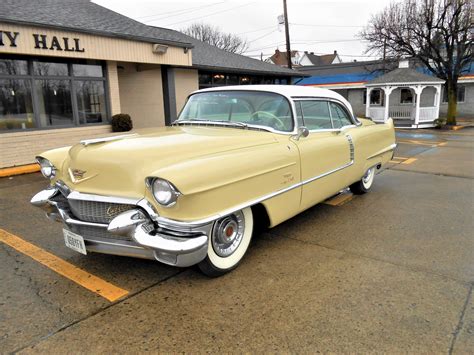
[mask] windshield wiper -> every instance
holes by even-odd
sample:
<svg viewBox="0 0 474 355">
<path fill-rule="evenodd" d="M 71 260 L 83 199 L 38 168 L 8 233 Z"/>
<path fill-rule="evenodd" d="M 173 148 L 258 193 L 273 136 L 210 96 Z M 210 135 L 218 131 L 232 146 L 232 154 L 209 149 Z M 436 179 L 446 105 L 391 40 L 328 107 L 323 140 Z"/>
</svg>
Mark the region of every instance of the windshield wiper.
<svg viewBox="0 0 474 355">
<path fill-rule="evenodd" d="M 248 125 L 242 122 L 233 121 L 219 120 L 212 120 L 197 118 L 192 118 L 190 119 L 180 119 L 173 122 L 173 125 L 178 125 L 181 123 L 192 123 L 197 122 L 213 124 L 222 124 L 228 126 L 234 126 L 239 127 L 246 128 L 249 126 Z"/>
</svg>

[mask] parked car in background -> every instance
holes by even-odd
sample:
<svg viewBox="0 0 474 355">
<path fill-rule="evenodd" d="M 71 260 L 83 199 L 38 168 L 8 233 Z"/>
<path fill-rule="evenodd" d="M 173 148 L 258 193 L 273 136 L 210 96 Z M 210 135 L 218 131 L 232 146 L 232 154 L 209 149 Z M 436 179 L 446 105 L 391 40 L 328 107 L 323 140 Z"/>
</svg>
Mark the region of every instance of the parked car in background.
<svg viewBox="0 0 474 355">
<path fill-rule="evenodd" d="M 261 85 L 212 88 L 198 91 L 190 95 L 184 108 L 173 126 L 139 131 L 125 135 L 83 141 L 73 146 L 48 151 L 37 157 L 43 173 L 50 181 L 49 187 L 32 197 L 32 203 L 45 209 L 49 218 L 64 223 L 64 237 L 67 246 L 81 253 L 95 252 L 154 259 L 166 264 L 183 267 L 197 264 L 204 273 L 210 276 L 218 276 L 235 268 L 244 257 L 256 225 L 271 228 L 348 187 L 357 195 L 370 191 L 376 171 L 392 158 L 395 145 L 395 136 L 392 120 L 382 125 L 354 117 L 350 104 L 340 95 L 330 90 L 292 86 Z"/>
</svg>

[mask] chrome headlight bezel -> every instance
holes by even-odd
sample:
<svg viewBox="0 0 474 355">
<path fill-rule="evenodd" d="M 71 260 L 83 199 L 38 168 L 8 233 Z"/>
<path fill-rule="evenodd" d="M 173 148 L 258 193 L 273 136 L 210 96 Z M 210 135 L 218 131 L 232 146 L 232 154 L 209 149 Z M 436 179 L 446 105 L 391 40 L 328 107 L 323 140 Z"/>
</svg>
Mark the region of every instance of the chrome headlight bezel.
<svg viewBox="0 0 474 355">
<path fill-rule="evenodd" d="M 40 169 L 43 176 L 48 179 L 53 179 L 56 175 L 57 170 L 55 166 L 48 160 L 45 158 L 37 156 L 36 159 L 37 163 L 40 165 Z"/>
<path fill-rule="evenodd" d="M 150 190 L 155 200 L 160 206 L 167 207 L 171 207 L 176 204 L 178 199 L 181 194 L 177 188 L 173 184 L 167 180 L 161 178 L 155 177 L 148 177 L 146 180 L 146 185 Z"/>
</svg>

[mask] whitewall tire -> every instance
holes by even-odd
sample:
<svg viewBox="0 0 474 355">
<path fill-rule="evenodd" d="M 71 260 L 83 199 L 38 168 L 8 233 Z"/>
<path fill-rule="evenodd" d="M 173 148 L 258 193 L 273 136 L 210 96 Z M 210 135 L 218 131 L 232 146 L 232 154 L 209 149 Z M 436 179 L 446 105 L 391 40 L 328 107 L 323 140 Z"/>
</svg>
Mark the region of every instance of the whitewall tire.
<svg viewBox="0 0 474 355">
<path fill-rule="evenodd" d="M 368 169 L 362 178 L 362 179 L 351 185 L 350 184 L 350 189 L 354 194 L 358 194 L 358 195 L 366 193 L 369 191 L 373 184 L 374 179 L 375 175 L 376 168 L 375 166 Z"/>
<path fill-rule="evenodd" d="M 216 221 L 210 236 L 208 246 L 208 253 L 206 258 L 198 264 L 201 271 L 208 276 L 215 277 L 222 275 L 236 268 L 244 256 L 249 246 L 252 236 L 254 224 L 252 211 L 249 206 L 228 216 L 223 217 Z"/>
</svg>

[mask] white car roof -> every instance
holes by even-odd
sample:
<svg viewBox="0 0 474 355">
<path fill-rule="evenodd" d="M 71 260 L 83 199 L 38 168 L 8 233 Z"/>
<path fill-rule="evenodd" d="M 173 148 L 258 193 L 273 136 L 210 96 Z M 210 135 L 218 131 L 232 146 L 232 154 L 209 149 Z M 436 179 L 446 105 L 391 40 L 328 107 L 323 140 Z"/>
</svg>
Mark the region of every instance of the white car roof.
<svg viewBox="0 0 474 355">
<path fill-rule="evenodd" d="M 298 97 L 313 97 L 334 99 L 343 102 L 345 106 L 349 109 L 351 114 L 353 115 L 352 107 L 348 101 L 341 95 L 331 90 L 315 87 L 291 85 L 237 85 L 233 86 L 225 86 L 202 89 L 194 92 L 194 93 L 218 91 L 252 91 L 273 92 L 284 96 L 290 99 Z"/>
</svg>

